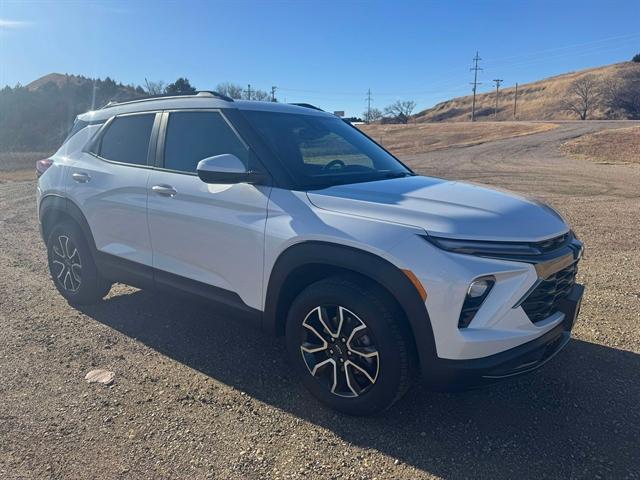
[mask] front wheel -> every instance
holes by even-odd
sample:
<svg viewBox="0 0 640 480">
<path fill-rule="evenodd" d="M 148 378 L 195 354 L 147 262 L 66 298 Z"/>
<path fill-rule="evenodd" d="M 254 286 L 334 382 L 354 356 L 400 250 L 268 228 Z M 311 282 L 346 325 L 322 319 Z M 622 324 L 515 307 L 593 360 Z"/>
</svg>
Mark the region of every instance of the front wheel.
<svg viewBox="0 0 640 480">
<path fill-rule="evenodd" d="M 396 304 L 383 289 L 364 278 L 345 276 L 322 280 L 307 287 L 295 300 L 290 309 L 287 322 L 286 341 L 290 359 L 301 377 L 303 383 L 315 397 L 332 408 L 351 415 L 368 415 L 380 412 L 388 408 L 403 395 L 410 385 L 414 368 L 413 344 L 403 316 Z"/>
</svg>

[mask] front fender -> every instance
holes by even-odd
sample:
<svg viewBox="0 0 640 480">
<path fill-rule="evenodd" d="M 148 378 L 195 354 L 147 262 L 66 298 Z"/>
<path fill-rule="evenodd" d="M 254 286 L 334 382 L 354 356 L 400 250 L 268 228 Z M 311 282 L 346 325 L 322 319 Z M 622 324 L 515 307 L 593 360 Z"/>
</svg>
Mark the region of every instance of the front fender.
<svg viewBox="0 0 640 480">
<path fill-rule="evenodd" d="M 428 313 L 425 304 L 416 288 L 402 270 L 384 258 L 362 250 L 347 246 L 318 241 L 305 241 L 289 247 L 278 257 L 271 272 L 268 284 L 263 319 L 263 328 L 270 332 L 282 333 L 286 319 L 286 312 L 291 300 L 283 290 L 290 275 L 308 265 L 324 265 L 350 271 L 367 277 L 384 287 L 396 300 L 406 315 L 415 341 L 421 366 L 428 365 L 436 356 L 435 342 Z"/>
</svg>

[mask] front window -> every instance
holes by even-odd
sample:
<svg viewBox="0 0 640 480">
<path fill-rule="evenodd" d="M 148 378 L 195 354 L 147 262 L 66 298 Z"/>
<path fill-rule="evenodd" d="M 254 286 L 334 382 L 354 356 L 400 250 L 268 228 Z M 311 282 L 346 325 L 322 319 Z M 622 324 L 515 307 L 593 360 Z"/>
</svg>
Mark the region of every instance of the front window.
<svg viewBox="0 0 640 480">
<path fill-rule="evenodd" d="M 246 164 L 248 164 L 248 150 L 227 123 L 220 113 L 208 111 L 199 112 L 193 111 L 170 113 L 167 130 L 164 155 L 164 167 L 171 170 L 193 173 L 197 171 L 197 165 L 200 160 L 213 156 L 227 153 L 235 155 Z"/>
<path fill-rule="evenodd" d="M 361 133 L 338 118 L 326 116 L 255 111 L 244 111 L 246 116 L 294 179 L 299 188 L 324 188 L 332 185 L 373 181 L 412 175 L 411 171 L 392 156 Z"/>
</svg>

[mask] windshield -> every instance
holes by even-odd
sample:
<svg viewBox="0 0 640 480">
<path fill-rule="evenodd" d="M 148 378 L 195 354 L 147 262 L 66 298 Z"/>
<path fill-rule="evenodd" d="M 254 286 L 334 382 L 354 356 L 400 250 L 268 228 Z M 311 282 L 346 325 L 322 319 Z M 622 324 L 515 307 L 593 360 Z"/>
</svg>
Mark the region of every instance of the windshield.
<svg viewBox="0 0 640 480">
<path fill-rule="evenodd" d="M 357 130 L 336 117 L 256 111 L 244 111 L 246 116 L 294 179 L 299 188 L 322 188 L 339 184 L 364 182 L 413 175 L 411 171 L 383 149 Z"/>
</svg>

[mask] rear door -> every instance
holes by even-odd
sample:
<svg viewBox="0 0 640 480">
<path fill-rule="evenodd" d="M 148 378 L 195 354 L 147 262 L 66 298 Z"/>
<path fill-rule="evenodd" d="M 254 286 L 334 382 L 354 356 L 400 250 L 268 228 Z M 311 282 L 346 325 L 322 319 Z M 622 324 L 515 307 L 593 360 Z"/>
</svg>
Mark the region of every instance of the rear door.
<svg viewBox="0 0 640 480">
<path fill-rule="evenodd" d="M 149 164 L 155 156 L 155 143 L 152 139 L 155 129 L 156 113 L 143 113 L 118 116 L 109 120 L 89 151 L 79 153 L 71 163 L 68 171 L 67 194 L 82 210 L 89 224 L 98 250 L 119 258 L 150 266 L 152 262 L 152 256 L 146 209 L 147 197 L 147 183 L 151 169 Z"/>
<path fill-rule="evenodd" d="M 220 110 L 182 110 L 164 113 L 160 137 L 158 167 L 150 174 L 148 196 L 148 216 L 153 248 L 153 262 L 157 282 L 168 284 L 178 283 L 225 303 L 243 305 L 257 309 L 261 308 L 264 233 L 270 187 L 241 183 L 228 185 L 203 183 L 196 174 L 196 167 L 199 160 L 219 154 L 234 154 L 250 167 L 253 160 L 252 152 Z"/>
</svg>

